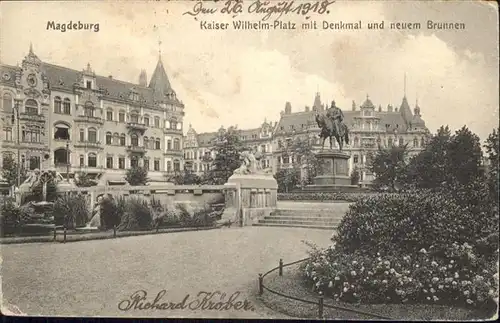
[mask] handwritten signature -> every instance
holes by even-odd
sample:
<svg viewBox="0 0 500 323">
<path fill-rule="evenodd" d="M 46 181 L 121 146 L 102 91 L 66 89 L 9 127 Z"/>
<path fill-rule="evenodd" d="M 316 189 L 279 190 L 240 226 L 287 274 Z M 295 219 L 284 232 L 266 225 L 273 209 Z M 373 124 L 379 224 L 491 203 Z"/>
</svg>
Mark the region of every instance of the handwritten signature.
<svg viewBox="0 0 500 323">
<path fill-rule="evenodd" d="M 138 310 L 199 310 L 228 311 L 230 310 L 255 311 L 255 309 L 251 302 L 245 299 L 239 300 L 240 292 L 236 292 L 228 296 L 227 294 L 219 291 L 210 292 L 204 291 L 200 291 L 194 298 L 189 294 L 185 295 L 183 299 L 179 302 L 167 301 L 161 300 L 166 293 L 166 290 L 161 290 L 156 296 L 153 301 L 147 299 L 148 293 L 143 290 L 138 290 L 131 295 L 130 297 L 119 302 L 118 307 L 121 311 Z"/>
<path fill-rule="evenodd" d="M 329 13 L 328 7 L 337 0 L 334 0 L 300 1 L 297 5 L 294 0 L 288 1 L 266 1 L 256 0 L 246 7 L 247 13 L 264 15 L 262 19 L 264 21 L 269 19 L 272 15 L 279 14 L 275 19 L 279 19 L 283 14 L 294 13 L 309 17 L 309 13 L 325 14 Z M 233 18 L 243 13 L 244 9 L 242 0 L 227 0 L 224 4 L 220 11 L 215 7 L 208 7 L 204 5 L 205 1 L 199 1 L 194 5 L 192 10 L 184 12 L 183 15 L 196 16 L 206 14 L 214 14 L 218 12 L 222 14 L 230 14 Z"/>
</svg>

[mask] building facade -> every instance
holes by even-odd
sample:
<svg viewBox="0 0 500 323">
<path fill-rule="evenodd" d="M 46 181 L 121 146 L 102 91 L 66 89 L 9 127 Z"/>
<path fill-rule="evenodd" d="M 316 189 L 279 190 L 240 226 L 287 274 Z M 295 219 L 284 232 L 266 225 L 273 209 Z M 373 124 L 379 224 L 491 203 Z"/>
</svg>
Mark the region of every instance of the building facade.
<svg viewBox="0 0 500 323">
<path fill-rule="evenodd" d="M 385 110 L 380 105 L 376 107 L 368 96 L 360 107 L 353 102 L 350 110 L 342 108 L 346 123 L 350 131 L 350 144 L 344 147 L 344 151 L 352 156 L 349 160 L 349 173 L 355 169 L 359 170 L 361 184 L 369 184 L 374 178 L 368 167 L 379 146 L 383 148 L 407 145 L 410 157 L 419 153 L 423 148 L 429 138 L 430 134 L 420 114 L 420 108 L 417 103 L 412 112 L 405 95 L 400 106 L 395 108 L 389 104 Z M 265 166 L 272 168 L 274 174 L 279 169 L 293 167 L 298 158 L 291 153 L 288 148 L 296 139 L 304 140 L 308 139 L 312 144 L 313 151 L 321 150 L 321 142 L 319 137 L 320 129 L 315 120 L 315 115 L 324 113 L 328 107 L 326 103 L 321 102 L 320 94 L 316 93 L 312 107 L 306 106 L 302 111 L 292 112 L 291 102 L 286 102 L 285 109 L 281 112 L 280 119 L 276 124 L 265 123 L 259 128 L 240 131 L 242 140 L 246 145 L 260 147 L 266 151 Z M 217 133 L 203 133 L 197 134 L 191 127 L 185 140 L 185 156 L 188 161 L 190 156 L 199 157 L 199 153 L 209 152 L 213 146 L 210 141 L 216 137 Z M 203 172 L 206 168 L 193 168 Z M 325 145 L 326 149 L 329 145 L 327 139 Z M 336 141 L 333 149 L 338 149 Z"/>
<path fill-rule="evenodd" d="M 2 99 L 0 127 L 2 131 L 0 139 L 1 144 L 0 165 L 6 155 L 10 154 L 19 160 L 20 164 L 27 169 L 55 169 L 65 177 L 85 173 L 98 179 L 104 174 L 112 181 L 123 181 L 126 170 L 135 165 L 148 167 L 151 181 L 163 181 L 165 172 L 183 168 L 183 155 L 182 151 L 184 104 L 176 97 L 160 57 L 148 85 L 145 70 L 140 73 L 138 84 L 117 80 L 110 76 L 98 76 L 89 65 L 80 71 L 43 62 L 37 57 L 31 47 L 21 66 L 0 65 L 0 92 Z"/>
</svg>

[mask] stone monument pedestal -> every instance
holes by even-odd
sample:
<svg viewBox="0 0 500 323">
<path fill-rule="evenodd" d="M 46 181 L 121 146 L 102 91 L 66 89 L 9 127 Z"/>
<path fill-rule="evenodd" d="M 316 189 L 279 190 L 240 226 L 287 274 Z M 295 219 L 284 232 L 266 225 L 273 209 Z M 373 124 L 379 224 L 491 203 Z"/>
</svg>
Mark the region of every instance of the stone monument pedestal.
<svg viewBox="0 0 500 323">
<path fill-rule="evenodd" d="M 328 191 L 351 191 L 356 189 L 357 185 L 351 185 L 351 180 L 349 174 L 349 169 L 348 162 L 350 155 L 345 152 L 328 150 L 319 152 L 315 155 L 318 159 L 320 165 L 317 176 L 313 180 L 314 184 L 306 186 L 303 190 L 308 191 L 319 191 L 323 192 Z"/>
<path fill-rule="evenodd" d="M 237 201 L 237 211 L 235 216 L 233 219 L 229 219 L 236 225 L 247 226 L 257 222 L 265 216 L 269 215 L 277 206 L 277 183 L 274 177 L 270 174 L 233 174 L 228 180 L 227 185 L 236 186 L 238 194 Z"/>
</svg>

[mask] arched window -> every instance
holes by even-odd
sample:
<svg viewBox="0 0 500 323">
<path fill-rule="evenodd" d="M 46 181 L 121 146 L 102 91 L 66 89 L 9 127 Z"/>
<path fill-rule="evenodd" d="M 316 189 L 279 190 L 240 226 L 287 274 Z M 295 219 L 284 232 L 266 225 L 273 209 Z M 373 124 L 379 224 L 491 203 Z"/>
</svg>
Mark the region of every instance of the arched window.
<svg viewBox="0 0 500 323">
<path fill-rule="evenodd" d="M 54 137 L 54 139 L 59 140 L 70 140 L 70 128 L 68 124 L 61 122 L 59 122 L 55 124 Z"/>
<path fill-rule="evenodd" d="M 176 151 L 180 150 L 180 140 L 177 138 L 175 138 L 174 141 L 174 150 L 178 150 Z"/>
<path fill-rule="evenodd" d="M 63 102 L 63 113 L 67 115 L 70 115 L 71 113 L 71 103 L 70 99 L 66 98 L 65 98 Z"/>
<path fill-rule="evenodd" d="M 415 138 L 413 140 L 413 145 L 414 147 L 418 147 L 418 140 L 419 139 Z"/>
<path fill-rule="evenodd" d="M 32 99 L 28 99 L 25 103 L 25 110 L 26 114 L 33 115 L 37 115 L 38 113 L 38 102 Z"/>
<path fill-rule="evenodd" d="M 144 124 L 145 126 L 149 126 L 150 124 L 150 119 L 148 115 L 144 116 Z"/>
<path fill-rule="evenodd" d="M 109 121 L 113 121 L 113 110 L 110 108 L 108 108 L 106 112 L 106 120 Z"/>
<path fill-rule="evenodd" d="M 124 123 L 125 121 L 125 112 L 121 111 L 120 111 L 118 116 L 119 118 L 119 122 Z"/>
<path fill-rule="evenodd" d="M 84 142 L 85 140 L 85 131 L 82 129 L 80 129 L 79 132 L 79 140 L 80 142 Z"/>
<path fill-rule="evenodd" d="M 126 144 L 126 139 L 125 134 L 122 133 L 120 136 L 120 144 L 121 146 L 125 146 Z"/>
<path fill-rule="evenodd" d="M 112 143 L 112 136 L 111 132 L 107 132 L 106 135 L 106 143 L 107 145 L 111 145 Z"/>
<path fill-rule="evenodd" d="M 158 138 L 156 138 L 155 143 L 155 149 L 161 149 L 160 139 Z"/>
<path fill-rule="evenodd" d="M 79 158 L 79 163 L 81 167 L 85 166 L 85 157 L 84 155 L 80 155 Z"/>
<path fill-rule="evenodd" d="M 177 122 L 176 120 L 172 120 L 170 126 L 171 129 L 177 129 Z"/>
<path fill-rule="evenodd" d="M 94 117 L 95 109 L 93 103 L 89 101 L 87 101 L 84 106 L 84 115 L 90 117 Z"/>
<path fill-rule="evenodd" d="M 97 167 L 97 155 L 94 153 L 89 153 L 88 156 L 88 161 L 87 165 L 90 167 Z"/>
<path fill-rule="evenodd" d="M 174 164 L 173 162 L 174 167 L 174 171 L 176 172 L 180 171 L 180 164 L 179 160 L 174 160 Z"/>
<path fill-rule="evenodd" d="M 62 113 L 62 101 L 60 97 L 58 96 L 57 95 L 54 99 L 54 112 L 57 113 Z"/>
<path fill-rule="evenodd" d="M 87 138 L 88 142 L 95 143 L 97 142 L 97 130 L 94 128 L 89 128 L 88 131 L 88 136 Z"/>
<path fill-rule="evenodd" d="M 57 165 L 65 165 L 69 163 L 69 152 L 64 148 L 59 148 L 54 151 L 54 163 Z"/>
<path fill-rule="evenodd" d="M 134 146 L 138 146 L 139 144 L 138 136 L 135 134 L 131 134 L 131 145 Z"/>
<path fill-rule="evenodd" d="M 2 104 L 4 112 L 9 113 L 11 113 L 12 112 L 13 104 L 12 96 L 10 94 L 6 93 L 3 96 L 2 100 Z"/>
<path fill-rule="evenodd" d="M 172 141 L 171 140 L 167 140 L 167 149 L 168 151 L 172 150 Z"/>
<path fill-rule="evenodd" d="M 147 150 L 149 147 L 149 140 L 147 136 L 146 135 L 143 139 L 144 145 L 143 145 Z"/>
</svg>

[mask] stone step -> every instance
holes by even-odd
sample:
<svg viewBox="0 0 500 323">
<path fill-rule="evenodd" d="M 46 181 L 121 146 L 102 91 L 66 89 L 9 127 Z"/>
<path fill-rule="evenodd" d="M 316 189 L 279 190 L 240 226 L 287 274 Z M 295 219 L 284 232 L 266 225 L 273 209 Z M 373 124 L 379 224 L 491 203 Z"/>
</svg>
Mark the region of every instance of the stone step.
<svg viewBox="0 0 500 323">
<path fill-rule="evenodd" d="M 273 216 L 302 216 L 315 217 L 338 218 L 342 218 L 345 214 L 345 212 L 334 210 L 303 210 L 281 209 L 277 209 L 270 214 Z"/>
<path fill-rule="evenodd" d="M 338 222 L 332 221 L 328 221 L 306 220 L 304 219 L 300 220 L 280 219 L 272 219 L 270 220 L 259 220 L 258 224 L 259 223 L 272 223 L 287 224 L 308 225 L 319 225 L 334 226 L 338 225 Z"/>
<path fill-rule="evenodd" d="M 276 227 L 288 227 L 316 229 L 334 230 L 336 228 L 335 226 L 315 225 L 301 225 L 289 224 L 269 223 L 255 223 L 257 224 L 253 224 L 253 226 Z"/>
<path fill-rule="evenodd" d="M 339 224 L 341 220 L 340 218 L 320 217 L 312 217 L 304 215 L 302 216 L 276 216 L 270 215 L 272 216 L 266 216 L 260 221 L 271 221 L 275 220 L 284 221 L 313 221 L 321 223 L 325 222 L 326 223 L 330 223 Z"/>
</svg>

